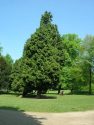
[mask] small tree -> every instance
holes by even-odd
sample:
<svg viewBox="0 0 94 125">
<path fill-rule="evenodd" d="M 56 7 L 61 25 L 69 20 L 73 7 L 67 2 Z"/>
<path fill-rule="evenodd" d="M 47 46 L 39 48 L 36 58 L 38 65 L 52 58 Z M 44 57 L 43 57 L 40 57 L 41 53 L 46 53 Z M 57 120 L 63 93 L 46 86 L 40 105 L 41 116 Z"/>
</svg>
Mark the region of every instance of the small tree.
<svg viewBox="0 0 94 125">
<path fill-rule="evenodd" d="M 4 89 L 7 90 L 9 86 L 9 76 L 10 78 L 11 69 L 3 56 L 0 56 L 0 89 Z"/>
</svg>

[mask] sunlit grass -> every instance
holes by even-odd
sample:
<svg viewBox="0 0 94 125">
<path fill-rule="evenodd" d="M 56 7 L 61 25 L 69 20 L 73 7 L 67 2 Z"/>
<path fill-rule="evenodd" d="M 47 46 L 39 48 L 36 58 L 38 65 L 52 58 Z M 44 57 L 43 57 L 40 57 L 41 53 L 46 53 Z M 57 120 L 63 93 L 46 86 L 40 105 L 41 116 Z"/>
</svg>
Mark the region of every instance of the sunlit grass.
<svg viewBox="0 0 94 125">
<path fill-rule="evenodd" d="M 6 95 L 0 95 L 0 108 L 3 109 L 8 109 L 21 110 L 25 111 L 40 112 L 64 112 L 75 111 L 79 111 L 94 110 L 94 96 L 92 95 L 93 96 L 85 95 L 62 95 L 64 96 L 53 94 L 55 93 L 51 94 L 50 93 L 46 95 L 49 97 L 44 99 L 28 98 L 22 98 L 18 96 L 14 95 L 10 95 L 4 94 Z"/>
</svg>

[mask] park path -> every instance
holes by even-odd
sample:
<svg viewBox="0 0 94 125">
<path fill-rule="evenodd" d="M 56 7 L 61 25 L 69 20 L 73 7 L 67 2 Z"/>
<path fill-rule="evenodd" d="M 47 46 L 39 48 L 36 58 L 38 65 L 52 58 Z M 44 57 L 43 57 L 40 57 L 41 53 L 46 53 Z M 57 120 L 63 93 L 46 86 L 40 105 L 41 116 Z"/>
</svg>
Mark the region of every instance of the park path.
<svg viewBox="0 0 94 125">
<path fill-rule="evenodd" d="M 42 113 L 26 112 L 15 111 L 5 110 L 0 110 L 0 125 L 94 125 L 94 111 L 78 112 L 60 113 Z"/>
</svg>

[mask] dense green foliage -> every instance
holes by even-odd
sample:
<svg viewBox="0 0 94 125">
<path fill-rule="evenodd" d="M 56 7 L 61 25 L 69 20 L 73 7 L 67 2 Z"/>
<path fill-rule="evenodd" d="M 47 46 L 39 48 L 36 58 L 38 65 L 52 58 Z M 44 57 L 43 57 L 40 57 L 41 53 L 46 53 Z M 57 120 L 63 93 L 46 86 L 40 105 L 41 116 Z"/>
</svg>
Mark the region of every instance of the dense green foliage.
<svg viewBox="0 0 94 125">
<path fill-rule="evenodd" d="M 63 63 L 63 58 L 59 57 L 62 56 L 62 44 L 60 36 L 57 29 L 57 26 L 51 23 L 52 19 L 52 17 L 51 13 L 45 12 L 41 19 L 40 24 L 40 26 L 36 31 L 27 41 L 24 47 L 23 55 L 22 59 L 21 64 L 17 64 L 17 66 L 20 65 L 20 66 L 17 73 L 19 75 L 15 75 L 15 77 L 13 81 L 13 86 L 17 86 L 16 88 L 19 88 L 20 84 L 23 88 L 23 96 L 25 96 L 29 91 L 31 87 L 31 92 L 32 90 L 32 89 L 37 91 L 37 95 L 41 96 L 40 95 L 45 92 L 49 89 L 51 88 L 55 88 L 59 82 L 60 72 L 60 67 Z M 19 71 L 21 68 L 21 73 L 19 73 Z M 15 68 L 15 63 L 14 66 Z M 15 85 L 14 84 L 15 81 Z M 13 88 L 14 90 L 14 87 Z"/>
<path fill-rule="evenodd" d="M 20 85 L 22 81 L 21 72 L 21 65 L 22 67 L 21 62 L 22 59 L 19 59 L 18 61 L 17 59 L 13 65 L 10 77 L 11 84 L 11 88 L 15 91 L 20 91 L 18 92 L 22 91 L 23 87 Z"/>
<path fill-rule="evenodd" d="M 0 89 L 3 90 L 1 89 L 8 90 L 9 89 L 10 79 L 10 77 L 12 66 L 7 60 L 6 57 L 0 56 Z"/>
<path fill-rule="evenodd" d="M 62 86 L 71 90 L 71 91 L 76 90 L 78 90 L 80 88 L 80 84 L 78 84 L 82 81 L 79 79 L 81 75 L 81 71 L 78 65 L 79 63 L 79 55 L 80 45 L 81 39 L 75 34 L 65 34 L 67 35 L 63 35 L 62 40 L 62 41 L 64 45 L 64 66 L 62 67 L 61 76 L 61 82 Z"/>
<path fill-rule="evenodd" d="M 68 65 L 66 66 L 72 66 L 72 64 L 76 61 L 78 61 L 76 59 L 78 58 L 79 54 L 81 39 L 77 36 L 79 35 L 73 34 L 67 34 L 62 36 L 62 41 L 64 45 L 64 66 Z"/>
<path fill-rule="evenodd" d="M 84 81 L 89 87 L 89 94 L 93 93 L 92 92 L 92 84 L 94 81 L 93 77 L 94 79 L 94 36 L 88 35 L 87 35 L 83 41 L 82 46 L 82 53 L 81 57 L 82 63 L 83 75 Z"/>
<path fill-rule="evenodd" d="M 13 61 L 10 55 L 8 54 L 5 56 L 2 55 L 2 47 L 0 47 L 0 94 L 2 90 L 3 91 L 4 89 L 4 91 L 8 91 L 10 84 L 10 78 L 12 67 Z"/>
</svg>

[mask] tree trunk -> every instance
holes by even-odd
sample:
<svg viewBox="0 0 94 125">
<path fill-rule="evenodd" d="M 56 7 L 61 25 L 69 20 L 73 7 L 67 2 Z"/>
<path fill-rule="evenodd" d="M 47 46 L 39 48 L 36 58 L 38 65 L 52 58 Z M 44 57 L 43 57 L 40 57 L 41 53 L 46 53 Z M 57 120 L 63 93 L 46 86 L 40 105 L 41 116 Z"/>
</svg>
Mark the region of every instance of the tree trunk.
<svg viewBox="0 0 94 125">
<path fill-rule="evenodd" d="M 58 88 L 58 94 L 60 94 L 61 89 L 61 85 L 59 85 Z"/>
<path fill-rule="evenodd" d="M 92 68 L 90 66 L 89 75 L 89 93 L 91 96 L 92 90 L 91 86 L 92 80 L 92 70 L 91 72 Z"/>
<path fill-rule="evenodd" d="M 26 97 L 27 93 L 25 86 L 22 94 L 22 97 Z"/>
<path fill-rule="evenodd" d="M 73 94 L 73 87 L 71 90 L 71 94 Z"/>
<path fill-rule="evenodd" d="M 41 98 L 41 91 L 39 89 L 37 92 L 37 98 Z"/>
</svg>

